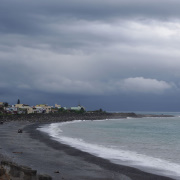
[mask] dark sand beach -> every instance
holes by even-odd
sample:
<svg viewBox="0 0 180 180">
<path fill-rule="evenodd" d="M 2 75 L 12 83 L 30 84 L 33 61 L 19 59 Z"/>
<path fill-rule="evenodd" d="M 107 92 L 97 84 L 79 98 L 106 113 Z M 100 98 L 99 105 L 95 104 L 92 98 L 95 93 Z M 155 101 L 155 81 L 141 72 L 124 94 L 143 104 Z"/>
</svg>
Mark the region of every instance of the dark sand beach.
<svg viewBox="0 0 180 180">
<path fill-rule="evenodd" d="M 37 170 L 41 174 L 48 174 L 55 180 L 65 179 L 70 180 L 131 180 L 170 180 L 171 178 L 161 176 L 144 172 L 140 170 L 133 168 L 121 165 L 117 165 L 110 162 L 109 161 L 92 155 L 70 147 L 50 139 L 46 134 L 35 129 L 44 123 L 34 123 L 26 121 L 13 121 L 11 122 L 7 122 L 0 126 L 0 160 L 5 159 L 12 161 L 20 165 L 28 166 L 33 169 Z M 16 133 L 21 128 L 23 129 L 23 133 Z"/>
</svg>

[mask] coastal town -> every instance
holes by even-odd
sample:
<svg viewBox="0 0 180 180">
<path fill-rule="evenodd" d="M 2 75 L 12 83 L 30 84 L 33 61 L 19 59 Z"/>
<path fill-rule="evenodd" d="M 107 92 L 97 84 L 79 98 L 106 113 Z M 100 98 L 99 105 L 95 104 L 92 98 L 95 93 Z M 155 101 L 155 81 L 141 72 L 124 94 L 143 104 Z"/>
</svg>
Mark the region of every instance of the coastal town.
<svg viewBox="0 0 180 180">
<path fill-rule="evenodd" d="M 17 104 L 11 105 L 9 103 L 5 102 L 0 102 L 0 115 L 9 114 L 43 114 L 55 113 L 62 112 L 84 112 L 86 111 L 84 107 L 79 104 L 78 106 L 72 107 L 66 108 L 68 107 L 61 107 L 61 105 L 55 104 L 54 106 L 50 106 L 47 104 L 39 104 L 31 106 L 26 104 L 21 104 L 19 99 L 18 98 Z"/>
</svg>

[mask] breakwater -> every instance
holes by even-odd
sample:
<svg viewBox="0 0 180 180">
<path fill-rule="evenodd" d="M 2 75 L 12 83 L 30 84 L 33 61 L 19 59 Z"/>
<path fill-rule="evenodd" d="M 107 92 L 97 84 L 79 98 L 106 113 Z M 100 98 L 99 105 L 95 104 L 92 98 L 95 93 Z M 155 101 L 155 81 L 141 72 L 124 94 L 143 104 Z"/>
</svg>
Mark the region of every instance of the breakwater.
<svg viewBox="0 0 180 180">
<path fill-rule="evenodd" d="M 147 115 L 131 113 L 115 113 L 97 112 L 90 112 L 80 113 L 76 113 L 70 112 L 72 113 L 59 113 L 41 114 L 22 114 L 8 115 L 4 115 L 0 116 L 0 121 L 6 122 L 11 121 L 20 121 L 39 122 L 60 122 L 78 120 L 95 120 L 110 119 L 114 119 L 131 117 L 135 118 L 148 117 L 174 117 L 171 115 L 150 115 L 152 114 Z"/>
<path fill-rule="evenodd" d="M 0 120 L 5 122 L 8 121 L 21 121 L 38 122 L 56 122 L 76 120 L 97 120 L 114 118 L 121 117 L 121 118 L 129 116 L 133 117 L 137 117 L 137 115 L 133 113 L 125 113 L 120 116 L 116 114 L 112 113 L 100 113 L 96 112 L 91 113 L 87 112 L 88 113 L 77 114 L 79 113 L 61 113 L 43 114 L 24 114 L 8 115 L 0 116 Z"/>
</svg>

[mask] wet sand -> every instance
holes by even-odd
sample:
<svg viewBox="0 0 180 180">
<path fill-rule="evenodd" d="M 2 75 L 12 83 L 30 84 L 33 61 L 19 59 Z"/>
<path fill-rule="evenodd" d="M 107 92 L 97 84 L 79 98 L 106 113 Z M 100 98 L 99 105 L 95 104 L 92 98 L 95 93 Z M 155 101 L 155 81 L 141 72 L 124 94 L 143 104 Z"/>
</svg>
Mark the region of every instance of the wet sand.
<svg viewBox="0 0 180 180">
<path fill-rule="evenodd" d="M 28 166 L 36 170 L 41 174 L 47 174 L 53 177 L 54 180 L 66 179 L 67 180 L 128 180 L 170 180 L 171 178 L 150 174 L 137 169 L 121 165 L 117 165 L 112 163 L 107 160 L 103 159 L 70 147 L 64 144 L 61 144 L 55 141 L 50 139 L 46 134 L 36 130 L 41 124 L 36 123 L 34 124 L 27 122 L 20 121 L 22 122 L 10 122 L 0 125 L 0 154 L 5 156 L 5 160 L 7 158 L 12 161 L 22 165 Z M 17 133 L 19 128 L 23 128 L 23 133 Z M 0 156 L 0 160 L 3 158 Z"/>
</svg>

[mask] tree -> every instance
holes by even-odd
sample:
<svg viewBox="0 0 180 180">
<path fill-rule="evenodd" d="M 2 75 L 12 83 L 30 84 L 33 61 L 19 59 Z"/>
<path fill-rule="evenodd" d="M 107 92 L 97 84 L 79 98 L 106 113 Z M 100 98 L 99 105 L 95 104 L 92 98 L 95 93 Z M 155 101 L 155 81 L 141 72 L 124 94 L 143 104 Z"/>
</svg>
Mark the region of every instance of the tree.
<svg viewBox="0 0 180 180">
<path fill-rule="evenodd" d="M 3 102 L 4 107 L 8 107 L 9 103 L 8 105 L 8 102 Z"/>
<path fill-rule="evenodd" d="M 80 113 L 84 113 L 85 111 L 86 110 L 82 107 L 81 106 Z"/>
<path fill-rule="evenodd" d="M 62 107 L 58 109 L 58 112 L 64 112 L 66 110 Z"/>
<path fill-rule="evenodd" d="M 17 104 L 20 104 L 20 99 L 18 99 Z"/>
</svg>

